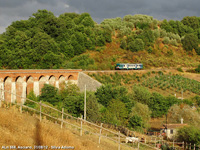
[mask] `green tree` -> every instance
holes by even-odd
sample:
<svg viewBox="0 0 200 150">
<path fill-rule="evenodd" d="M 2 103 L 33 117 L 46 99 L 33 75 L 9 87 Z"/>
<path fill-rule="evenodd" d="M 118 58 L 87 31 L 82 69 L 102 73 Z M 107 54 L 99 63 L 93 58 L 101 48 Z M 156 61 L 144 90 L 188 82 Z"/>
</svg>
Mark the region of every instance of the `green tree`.
<svg viewBox="0 0 200 150">
<path fill-rule="evenodd" d="M 180 141 L 184 141 L 186 143 L 191 143 L 192 145 L 196 144 L 194 145 L 199 145 L 200 143 L 200 129 L 197 128 L 193 126 L 187 126 L 185 127 L 184 127 L 178 130 L 177 135 L 177 139 Z"/>
<path fill-rule="evenodd" d="M 183 23 L 183 24 L 188 26 L 194 29 L 198 29 L 200 25 L 199 23 L 199 19 L 195 16 L 190 16 L 192 17 L 187 16 L 185 17 L 180 21 Z"/>
<path fill-rule="evenodd" d="M 184 39 L 182 40 L 183 48 L 187 51 L 192 51 L 193 49 L 197 50 L 198 48 L 198 37 L 195 35 L 191 33 L 192 34 L 189 34 L 185 35 Z"/>
<path fill-rule="evenodd" d="M 100 121 L 101 117 L 100 110 L 100 104 L 99 104 L 95 95 L 93 92 L 87 92 L 86 102 L 87 108 L 87 113 L 86 111 L 87 115 L 87 120 L 95 122 L 96 121 Z"/>
<path fill-rule="evenodd" d="M 128 42 L 128 49 L 129 49 L 134 52 L 136 52 L 144 49 L 144 43 L 142 39 L 135 39 L 135 40 L 130 42 L 129 44 Z"/>
<path fill-rule="evenodd" d="M 47 102 L 55 106 L 60 100 L 61 102 L 61 100 L 58 94 L 58 89 L 55 87 L 51 85 L 45 84 L 44 85 L 44 86 L 41 90 L 41 95 L 39 96 L 39 100 L 45 102 Z"/>
<path fill-rule="evenodd" d="M 103 121 L 105 121 L 107 123 L 111 123 L 117 125 L 125 125 L 127 124 L 128 112 L 126 108 L 124 103 L 119 100 L 114 100 L 114 99 L 110 101 L 104 115 L 103 116 Z"/>
<path fill-rule="evenodd" d="M 137 103 L 133 106 L 135 107 L 132 107 L 131 113 L 129 114 L 130 120 L 129 120 L 130 122 L 131 118 L 135 116 L 136 118 L 140 117 L 142 120 L 141 124 L 140 122 L 141 126 L 139 127 L 143 127 L 148 129 L 150 127 L 149 122 L 149 121 L 151 117 L 151 113 L 152 113 L 149 109 L 148 105 L 146 105 L 141 103 Z"/>
<path fill-rule="evenodd" d="M 125 39 L 122 39 L 120 46 L 122 49 L 126 49 L 127 48 L 127 44 Z"/>
<path fill-rule="evenodd" d="M 185 123 L 198 127 L 199 127 L 200 121 L 199 111 L 198 113 L 197 110 L 193 109 L 191 106 L 184 104 L 176 105 L 178 104 L 176 104 L 174 105 L 168 110 L 168 114 L 169 122 L 176 123 L 180 123 L 180 119 L 183 118 L 184 122 Z"/>
<path fill-rule="evenodd" d="M 143 122 L 142 117 L 141 117 L 136 114 L 137 115 L 133 115 L 129 120 L 129 125 L 131 128 L 135 128 L 137 130 L 139 128 L 143 128 L 144 126 Z"/>
<path fill-rule="evenodd" d="M 200 73 L 200 65 L 198 65 L 198 66 L 195 70 L 195 72 Z"/>
<path fill-rule="evenodd" d="M 148 105 L 149 103 L 149 101 L 152 95 L 151 94 L 146 88 L 141 86 L 136 86 L 136 85 L 132 87 L 133 91 L 133 95 L 132 96 L 134 100 L 141 103 L 146 104 Z"/>
</svg>

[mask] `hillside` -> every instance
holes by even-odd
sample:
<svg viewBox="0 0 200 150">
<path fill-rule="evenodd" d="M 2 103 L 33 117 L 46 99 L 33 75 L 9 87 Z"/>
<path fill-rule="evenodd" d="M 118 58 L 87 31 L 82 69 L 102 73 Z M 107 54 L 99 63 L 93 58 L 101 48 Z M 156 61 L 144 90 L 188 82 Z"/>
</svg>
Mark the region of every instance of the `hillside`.
<svg viewBox="0 0 200 150">
<path fill-rule="evenodd" d="M 6 32 L 0 35 L 0 69 L 28 69 L 37 68 L 41 69 L 56 68 L 80 68 L 90 70 L 114 69 L 115 64 L 119 62 L 132 63 L 143 63 L 145 68 L 158 67 L 197 67 L 200 60 L 200 50 L 199 46 L 200 32 L 200 21 L 199 17 L 184 17 L 181 21 L 167 20 L 159 21 L 150 16 L 144 15 L 127 15 L 122 18 L 105 19 L 104 21 L 99 24 L 95 23 L 88 13 L 79 14 L 73 13 L 64 13 L 57 17 L 52 12 L 45 10 L 39 10 L 35 13 L 27 20 L 23 20 L 14 22 L 6 29 Z"/>
<path fill-rule="evenodd" d="M 31 147 L 38 146 L 48 146 L 48 149 L 52 149 L 51 146 L 55 146 L 59 147 L 64 146 L 73 147 L 77 150 L 104 150 L 117 149 L 119 145 L 111 141 L 102 139 L 100 144 L 98 144 L 98 136 L 92 135 L 85 135 L 81 137 L 76 134 L 72 129 L 67 128 L 61 129 L 59 124 L 56 124 L 50 121 L 44 119 L 41 123 L 37 116 L 32 116 L 27 113 L 19 113 L 18 109 L 14 105 L 10 108 L 0 108 L 0 116 L 1 120 L 0 125 L 0 146 L 33 146 Z M 130 149 L 125 147 L 124 147 L 121 149 Z"/>
<path fill-rule="evenodd" d="M 151 69 L 136 71 L 131 71 L 103 72 L 99 72 L 93 73 L 88 71 L 88 75 L 89 75 L 100 82 L 104 84 L 111 84 L 114 86 L 121 86 L 126 87 L 130 92 L 134 84 L 139 85 L 145 87 L 152 92 L 157 92 L 165 96 L 172 96 L 176 95 L 176 97 L 182 97 L 182 91 L 183 93 L 183 98 L 188 99 L 200 94 L 199 88 L 200 86 L 200 75 L 198 74 L 191 73 L 185 72 L 181 72 L 176 69 L 164 69 L 160 68 L 162 69 Z"/>
</svg>

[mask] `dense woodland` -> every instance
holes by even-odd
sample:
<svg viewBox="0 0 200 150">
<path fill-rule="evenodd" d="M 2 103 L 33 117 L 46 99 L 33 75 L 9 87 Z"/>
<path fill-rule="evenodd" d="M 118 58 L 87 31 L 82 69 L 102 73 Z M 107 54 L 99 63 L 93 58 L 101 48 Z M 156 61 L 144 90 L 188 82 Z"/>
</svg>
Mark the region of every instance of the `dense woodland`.
<svg viewBox="0 0 200 150">
<path fill-rule="evenodd" d="M 64 13 L 57 17 L 52 12 L 45 10 L 39 10 L 35 13 L 27 20 L 13 22 L 0 37 L 0 69 L 46 69 L 51 68 L 55 69 L 64 68 L 77 68 L 88 69 L 90 65 L 94 65 L 95 61 L 87 54 L 83 54 L 86 52 L 101 52 L 101 48 L 117 39 L 120 48 L 124 51 L 128 51 L 136 53 L 141 51 L 157 57 L 155 50 L 155 43 L 159 40 L 168 47 L 168 45 L 175 47 L 182 48 L 187 56 L 192 59 L 193 56 L 199 57 L 200 53 L 199 43 L 200 41 L 200 17 L 185 17 L 180 21 L 168 20 L 159 21 L 150 16 L 144 15 L 128 15 L 123 18 L 106 19 L 99 24 L 95 23 L 88 13 L 79 14 L 73 13 Z M 143 86 L 149 87 L 150 80 L 140 85 L 135 84 L 130 91 L 121 85 L 106 83 L 95 92 L 87 92 L 87 119 L 94 122 L 98 121 L 119 126 L 125 126 L 132 130 L 142 131 L 150 129 L 149 120 L 152 118 L 157 118 L 165 116 L 166 114 L 171 115 L 171 122 L 179 123 L 182 116 L 185 122 L 193 127 L 188 127 L 181 130 L 178 138 L 191 143 L 200 144 L 200 131 L 199 127 L 200 121 L 199 112 L 200 104 L 199 89 L 197 88 L 197 96 L 181 101 L 172 96 L 164 96 L 156 92 L 151 92 Z M 45 85 L 40 96 L 36 97 L 32 91 L 27 97 L 36 101 L 42 101 L 59 109 L 64 108 L 71 114 L 79 118 L 83 111 L 83 102 L 84 96 L 75 85 L 68 85 L 60 91 L 54 87 L 49 85 Z M 172 56 L 174 51 L 170 50 L 166 52 L 166 57 Z M 189 139 L 181 135 L 188 135 L 187 131 L 191 131 L 191 138 Z M 196 72 L 200 72 L 200 66 L 196 67 Z M 34 104 L 28 103 L 29 106 L 36 107 Z M 113 56 L 113 62 L 116 62 L 116 58 Z M 159 80 L 154 81 L 159 83 Z M 193 109 L 194 105 L 196 109 Z"/>
</svg>

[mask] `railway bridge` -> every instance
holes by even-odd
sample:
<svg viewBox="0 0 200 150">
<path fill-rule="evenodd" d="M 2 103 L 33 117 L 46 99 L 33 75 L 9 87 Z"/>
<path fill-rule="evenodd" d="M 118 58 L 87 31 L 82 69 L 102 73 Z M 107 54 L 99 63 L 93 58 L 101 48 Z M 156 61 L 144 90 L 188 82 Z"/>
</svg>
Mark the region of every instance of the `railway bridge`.
<svg viewBox="0 0 200 150">
<path fill-rule="evenodd" d="M 60 84 L 61 83 L 70 81 L 73 83 L 78 84 L 78 79 L 79 73 L 83 70 L 79 69 L 72 70 L 62 69 L 49 69 L 39 70 L 41 69 L 35 70 L 36 69 L 33 70 L 29 69 L 31 70 L 0 70 L 0 97 L 2 101 L 15 102 L 20 103 L 24 103 L 26 97 L 29 92 L 33 90 L 37 97 L 39 95 L 44 84 L 49 84 L 59 88 Z"/>
</svg>

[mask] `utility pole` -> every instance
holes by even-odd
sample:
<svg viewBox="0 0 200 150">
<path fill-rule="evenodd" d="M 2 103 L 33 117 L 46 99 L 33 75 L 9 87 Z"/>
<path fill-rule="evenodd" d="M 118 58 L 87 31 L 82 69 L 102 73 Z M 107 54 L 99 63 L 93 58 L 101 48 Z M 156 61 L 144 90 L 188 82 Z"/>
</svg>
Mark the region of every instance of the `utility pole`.
<svg viewBox="0 0 200 150">
<path fill-rule="evenodd" d="M 86 120 L 86 83 L 85 85 L 85 89 L 84 102 L 84 120 Z"/>
</svg>

